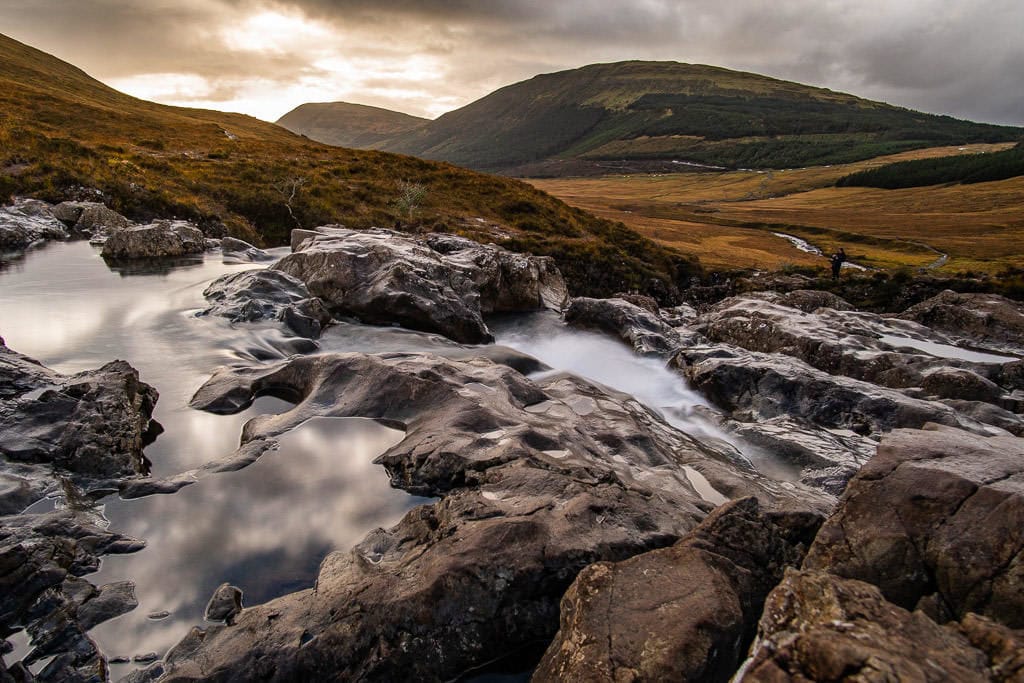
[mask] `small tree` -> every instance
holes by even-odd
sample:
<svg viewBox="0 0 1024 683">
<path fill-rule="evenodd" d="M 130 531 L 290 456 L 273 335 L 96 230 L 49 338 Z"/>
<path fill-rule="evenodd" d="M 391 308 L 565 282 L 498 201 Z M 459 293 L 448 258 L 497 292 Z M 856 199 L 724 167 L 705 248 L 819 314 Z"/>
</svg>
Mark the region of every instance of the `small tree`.
<svg viewBox="0 0 1024 683">
<path fill-rule="evenodd" d="M 399 193 L 394 203 L 397 209 L 406 216 L 407 220 L 412 218 L 420 203 L 427 193 L 427 188 L 421 184 L 403 180 L 398 182 Z"/>
<path fill-rule="evenodd" d="M 293 204 L 300 190 L 309 181 L 304 177 L 292 177 L 279 180 L 272 185 L 275 190 L 281 197 L 284 201 L 285 206 L 292 220 L 299 229 L 303 227 L 295 214 Z"/>
</svg>

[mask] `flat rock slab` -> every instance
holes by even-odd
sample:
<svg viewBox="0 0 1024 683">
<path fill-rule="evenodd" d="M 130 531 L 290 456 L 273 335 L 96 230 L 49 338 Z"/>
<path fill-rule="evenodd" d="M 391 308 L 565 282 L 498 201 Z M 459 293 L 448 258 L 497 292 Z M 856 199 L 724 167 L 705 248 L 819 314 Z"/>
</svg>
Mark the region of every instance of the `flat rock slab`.
<svg viewBox="0 0 1024 683">
<path fill-rule="evenodd" d="M 1024 628 L 1024 440 L 1007 436 L 986 438 L 959 430 L 932 426 L 925 431 L 899 430 L 883 438 L 876 455 L 851 481 L 834 516 L 827 521 L 807 556 L 804 567 L 824 570 L 877 585 L 888 600 L 907 609 L 922 608 L 936 620 L 959 619 L 970 612 L 986 615 L 1013 628 Z"/>
<path fill-rule="evenodd" d="M 958 293 L 948 289 L 939 294 L 907 309 L 899 317 L 919 323 L 974 344 L 981 344 L 989 348 L 1024 355 L 1024 304 L 998 295 L 974 293 Z"/>
<path fill-rule="evenodd" d="M 322 298 L 335 315 L 349 315 L 373 324 L 398 324 L 413 329 L 440 333 L 458 342 L 481 343 L 493 340 L 482 316 L 491 313 L 537 310 L 547 307 L 560 308 L 567 298 L 567 288 L 552 259 L 516 254 L 492 245 L 487 246 L 449 235 L 433 235 L 420 240 L 398 232 L 382 230 L 357 231 L 327 226 L 314 231 L 295 230 L 292 236 L 293 253 L 272 267 L 302 280 L 313 295 Z"/>
</svg>

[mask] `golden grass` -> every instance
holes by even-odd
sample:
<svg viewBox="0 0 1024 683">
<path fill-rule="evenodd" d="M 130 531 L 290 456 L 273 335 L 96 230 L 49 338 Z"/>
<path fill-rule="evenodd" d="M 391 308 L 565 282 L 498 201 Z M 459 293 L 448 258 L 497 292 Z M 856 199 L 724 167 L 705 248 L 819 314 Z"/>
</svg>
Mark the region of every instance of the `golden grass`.
<svg viewBox="0 0 1024 683">
<path fill-rule="evenodd" d="M 1024 177 L 990 183 L 889 190 L 832 187 L 839 178 L 856 171 L 897 161 L 1003 150 L 1013 143 L 1003 143 L 917 150 L 849 164 L 774 171 L 741 171 L 660 175 L 530 180 L 535 186 L 602 217 L 620 221 L 656 241 L 697 257 L 710 267 L 778 269 L 788 265 L 825 267 L 823 260 L 800 251 L 772 231 L 800 236 L 827 252 L 843 246 L 854 260 L 875 268 L 922 267 L 935 262 L 937 255 L 928 247 L 951 255 L 941 271 L 951 273 L 969 270 L 995 272 L 1024 263 Z"/>
</svg>

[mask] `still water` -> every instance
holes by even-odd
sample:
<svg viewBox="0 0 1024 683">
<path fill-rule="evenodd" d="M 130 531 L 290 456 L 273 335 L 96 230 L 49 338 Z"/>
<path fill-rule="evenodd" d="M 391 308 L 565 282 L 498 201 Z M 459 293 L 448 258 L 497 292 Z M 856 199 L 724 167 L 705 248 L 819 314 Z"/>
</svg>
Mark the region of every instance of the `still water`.
<svg viewBox="0 0 1024 683">
<path fill-rule="evenodd" d="M 131 555 L 106 557 L 91 582 L 135 581 L 138 608 L 91 631 L 106 656 L 162 655 L 194 625 L 202 623 L 205 603 L 219 583 L 229 582 L 242 588 L 246 606 L 312 585 L 321 559 L 331 550 L 349 548 L 375 527 L 393 525 L 408 508 L 426 501 L 389 487 L 387 475 L 372 459 L 402 440 L 402 433 L 368 420 L 316 418 L 281 438 L 280 447 L 243 470 L 209 476 L 175 493 L 125 501 L 114 495 L 101 500 L 98 509 L 113 530 L 147 541 L 146 549 Z M 290 354 L 289 340 L 274 324 L 231 324 L 220 318 L 195 316 L 205 306 L 202 290 L 219 275 L 260 266 L 252 264 L 224 264 L 216 252 L 154 270 L 112 271 L 87 242 L 53 243 L 0 270 L 0 333 L 8 346 L 66 374 L 97 367 L 116 358 L 127 360 L 161 393 L 154 416 L 166 430 L 146 451 L 155 476 L 175 475 L 231 454 L 238 445 L 242 425 L 257 414 L 284 412 L 290 404 L 264 397 L 240 415 L 213 415 L 188 408 L 191 395 L 217 368 L 236 363 L 273 362 Z M 599 334 L 570 330 L 552 313 L 494 320 L 493 329 L 498 342 L 533 355 L 557 370 L 567 370 L 635 396 L 676 426 L 702 438 L 725 438 L 694 410 L 705 402 L 659 361 L 636 356 L 621 343 Z M 462 347 L 436 335 L 343 322 L 326 330 L 319 351 L 456 351 Z M 6 660 L 18 661 L 29 645 L 13 637 L 18 647 Z M 113 678 L 128 673 L 135 664 L 116 664 Z"/>
</svg>

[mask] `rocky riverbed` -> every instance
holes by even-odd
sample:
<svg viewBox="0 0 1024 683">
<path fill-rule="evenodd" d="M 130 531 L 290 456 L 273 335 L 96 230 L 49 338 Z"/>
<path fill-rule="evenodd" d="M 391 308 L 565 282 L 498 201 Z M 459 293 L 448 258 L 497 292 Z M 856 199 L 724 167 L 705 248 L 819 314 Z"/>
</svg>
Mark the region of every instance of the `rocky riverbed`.
<svg viewBox="0 0 1024 683">
<path fill-rule="evenodd" d="M 1020 680 L 1024 668 L 1024 305 L 994 296 L 945 293 L 890 317 L 857 311 L 835 295 L 807 290 L 737 296 L 702 307 L 661 308 L 645 298 L 573 299 L 553 263 L 454 237 L 326 228 L 295 232 L 291 249 L 267 252 L 229 238 L 215 248 L 195 227 L 168 221 L 134 226 L 103 207 L 19 202 L 0 218 L 7 244 L 20 249 L 78 231 L 94 239 L 30 252 L 16 271 L 1 272 L 0 357 L 0 628 L 7 643 L 0 680 L 467 680 L 496 674 L 543 680 Z M 380 430 L 366 450 L 351 449 L 355 419 Z M 371 479 L 403 496 L 381 507 Z M 79 292 L 47 274 L 46 268 L 62 269 Z M 161 582 L 190 597 L 173 605 Z M 34 311 L 50 300 L 49 328 Z M 297 578 L 267 580 L 289 566 Z M 260 504 L 276 512 L 261 522 Z"/>
</svg>

